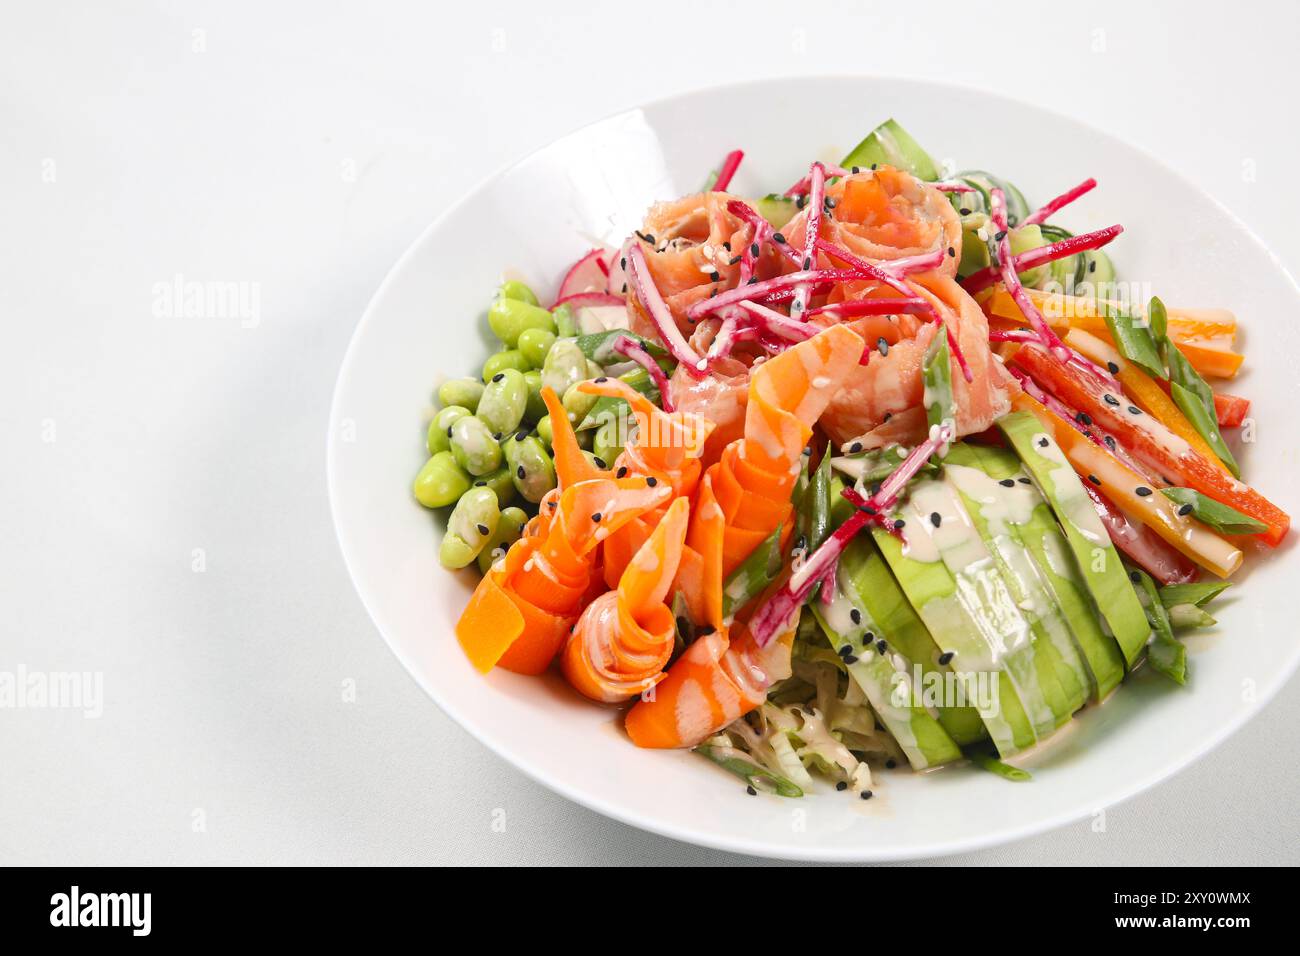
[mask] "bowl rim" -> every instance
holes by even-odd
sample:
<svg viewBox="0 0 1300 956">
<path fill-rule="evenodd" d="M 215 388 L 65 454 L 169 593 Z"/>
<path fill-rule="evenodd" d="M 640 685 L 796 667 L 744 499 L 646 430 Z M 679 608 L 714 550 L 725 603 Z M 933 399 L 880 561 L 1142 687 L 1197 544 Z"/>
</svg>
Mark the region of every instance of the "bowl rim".
<svg viewBox="0 0 1300 956">
<path fill-rule="evenodd" d="M 575 803 L 621 823 L 696 846 L 771 859 L 819 862 L 890 862 L 935 859 L 1016 842 L 1082 820 L 1088 811 L 1071 809 L 1044 815 L 1029 822 L 967 837 L 884 849 L 858 845 L 832 847 L 737 838 L 672 824 L 627 809 L 587 793 L 537 767 L 525 751 L 508 751 L 479 731 L 475 721 L 443 697 L 423 679 L 394 640 L 385 632 L 367 594 L 363 592 L 343 532 L 342 509 L 335 479 L 344 386 L 368 326 L 375 320 L 378 305 L 427 241 L 451 218 L 504 176 L 562 140 L 622 116 L 644 110 L 668 108 L 683 100 L 776 84 L 858 82 L 892 83 L 969 93 L 1018 109 L 1066 120 L 1112 146 L 1136 152 L 1206 200 L 1251 243 L 1254 253 L 1264 255 L 1300 300 L 1300 286 L 1281 260 L 1245 222 L 1205 189 L 1140 144 L 1131 143 L 1074 116 L 973 84 L 887 74 L 863 73 L 803 73 L 706 85 L 627 106 L 564 132 L 487 173 L 420 231 L 390 268 L 370 298 L 351 335 L 336 376 L 329 409 L 326 439 L 326 481 L 333 529 L 351 584 L 373 625 L 408 676 L 451 719 L 488 750 L 541 785 Z M 1200 740 L 1190 751 L 1119 787 L 1105 803 L 1108 808 L 1119 805 L 1195 764 L 1259 714 L 1300 667 L 1300 645 L 1297 641 L 1288 660 L 1240 713 Z"/>
</svg>

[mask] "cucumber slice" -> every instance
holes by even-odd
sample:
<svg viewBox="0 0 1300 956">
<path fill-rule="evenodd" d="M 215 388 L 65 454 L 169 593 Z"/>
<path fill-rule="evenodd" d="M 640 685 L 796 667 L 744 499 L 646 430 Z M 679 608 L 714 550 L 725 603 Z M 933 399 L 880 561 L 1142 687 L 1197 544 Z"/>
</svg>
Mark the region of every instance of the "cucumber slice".
<svg viewBox="0 0 1300 956">
<path fill-rule="evenodd" d="M 874 712 L 898 743 L 914 769 L 920 770 L 961 759 L 961 751 L 939 722 L 923 705 L 923 689 L 913 687 L 911 662 L 895 650 L 892 641 L 882 653 L 875 645 L 876 640 L 891 638 L 860 604 L 860 595 L 842 565 L 838 570 L 836 587 L 829 604 L 815 599 L 810 606 L 827 639 L 838 654 L 851 679 L 863 690 Z M 870 543 L 862 539 L 853 544 L 870 547 Z"/>
<path fill-rule="evenodd" d="M 983 675 L 996 675 L 997 707 L 980 711 L 995 746 L 1005 756 L 1024 749 L 1055 730 L 1055 716 L 1046 701 L 1034 664 L 1030 626 L 1012 599 L 994 561 L 980 539 L 956 492 L 940 479 L 914 481 L 905 502 L 893 517 L 904 519 L 907 553 L 897 538 L 878 528 L 874 533 L 877 544 L 916 611 L 943 652 L 952 652 L 952 669 L 970 683 Z M 931 523 L 934 513 L 941 517 L 938 528 Z"/>
<path fill-rule="evenodd" d="M 1031 412 L 1017 412 L 1003 417 L 997 424 L 1056 513 L 1089 591 L 1123 654 L 1130 669 L 1145 648 L 1150 632 L 1145 612 L 1129 580 L 1122 563 L 1079 478 L 1052 436 L 1046 434 L 1041 423 Z"/>
<path fill-rule="evenodd" d="M 838 568 L 845 576 L 846 591 L 877 626 L 877 633 L 915 665 L 920 667 L 925 681 L 931 672 L 938 672 L 941 678 L 950 672 L 950 668 L 937 663 L 940 650 L 909 602 L 878 549 L 868 536 L 862 535 L 852 543 L 841 557 Z M 938 708 L 938 719 L 944 730 L 957 744 L 964 745 L 988 738 L 976 709 L 972 707 L 947 706 Z"/>
<path fill-rule="evenodd" d="M 799 210 L 795 201 L 776 194 L 770 194 L 754 202 L 755 209 L 777 230 L 782 229 Z"/>
<path fill-rule="evenodd" d="M 858 168 L 867 169 L 879 165 L 889 165 L 905 171 L 922 180 L 934 181 L 939 179 L 939 169 L 927 152 L 892 118 L 878 126 L 843 159 L 840 165 L 846 169 Z"/>
<path fill-rule="evenodd" d="M 1008 226 L 1014 228 L 1032 212 L 1023 194 L 1010 182 L 980 169 L 958 172 L 954 178 L 975 189 L 976 193 L 954 193 L 950 199 L 957 210 L 968 209 L 973 213 L 988 214 L 991 208 L 991 193 L 994 188 L 999 188 L 1003 191 L 1007 209 Z"/>
<path fill-rule="evenodd" d="M 1009 526 L 1009 531 L 1032 559 L 1030 587 L 1037 601 L 1048 600 L 1055 610 L 1047 616 L 1046 629 L 1056 645 L 1063 668 L 1062 683 L 1068 687 L 1078 682 L 1084 695 L 1100 701 L 1122 680 L 1125 664 L 1116 642 L 1103 632 L 1062 533 L 1049 506 L 1036 487 L 1019 479 L 1027 478 L 1015 453 L 1005 449 L 965 444 L 955 446 L 945 463 L 963 464 L 980 470 L 988 482 L 971 490 Z M 1010 488 L 1000 483 L 1012 481 Z M 1067 649 L 1063 637 L 1072 645 Z"/>
<path fill-rule="evenodd" d="M 1113 284 L 1117 277 L 1112 261 L 1103 250 L 1089 250 L 1057 260 L 1042 267 L 1047 271 L 1034 283 L 1025 283 L 1036 289 L 1046 289 L 1050 285 L 1057 291 L 1076 296 L 1107 298 L 1102 287 Z M 1073 233 L 1058 226 L 1043 224 L 1040 229 L 1045 245 L 1072 237 Z"/>
</svg>

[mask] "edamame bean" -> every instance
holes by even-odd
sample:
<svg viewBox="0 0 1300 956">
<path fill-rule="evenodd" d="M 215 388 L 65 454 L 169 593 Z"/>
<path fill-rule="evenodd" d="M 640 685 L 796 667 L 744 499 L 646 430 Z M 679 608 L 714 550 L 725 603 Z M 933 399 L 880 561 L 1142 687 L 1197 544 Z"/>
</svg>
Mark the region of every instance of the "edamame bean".
<svg viewBox="0 0 1300 956">
<path fill-rule="evenodd" d="M 514 349 L 522 332 L 527 329 L 540 328 L 555 332 L 555 323 L 550 311 L 517 299 L 498 297 L 488 309 L 488 323 L 493 332 L 509 349 Z"/>
<path fill-rule="evenodd" d="M 491 356 L 484 364 L 482 371 L 482 379 L 485 383 L 491 380 L 493 376 L 508 368 L 516 369 L 521 372 L 529 370 L 530 366 L 526 358 L 517 350 L 512 349 L 499 352 Z"/>
<path fill-rule="evenodd" d="M 517 348 L 525 357 L 533 368 L 538 369 L 542 368 L 547 354 L 557 338 L 553 332 L 547 329 L 539 328 L 530 328 L 523 331 L 518 337 Z"/>
<path fill-rule="evenodd" d="M 561 402 L 567 413 L 572 426 L 577 429 L 597 403 L 599 396 L 589 394 L 578 390 L 575 385 L 563 393 Z"/>
<path fill-rule="evenodd" d="M 437 391 L 438 400 L 443 407 L 460 406 L 466 408 L 471 413 L 475 412 L 484 388 L 482 383 L 469 377 L 448 380 L 442 384 Z"/>
<path fill-rule="evenodd" d="M 476 557 L 496 531 L 500 516 L 496 494 L 490 488 L 472 488 L 462 495 L 449 517 L 447 529 L 440 546 L 439 558 L 443 566 L 452 569 L 465 567 Z"/>
<path fill-rule="evenodd" d="M 619 441 L 620 427 L 620 422 L 616 417 L 612 417 L 596 429 L 593 441 L 593 454 L 606 463 L 605 467 L 611 467 L 623 448 L 622 442 Z"/>
<path fill-rule="evenodd" d="M 496 493 L 499 506 L 504 507 L 514 500 L 516 492 L 508 467 L 504 464 L 495 470 L 473 480 L 473 487 L 488 487 Z"/>
<path fill-rule="evenodd" d="M 525 412 L 525 419 L 529 421 L 538 421 L 547 415 L 547 408 L 541 395 L 542 381 L 541 372 L 537 370 L 531 370 L 524 373 L 524 378 L 528 388 L 527 402 Z"/>
<path fill-rule="evenodd" d="M 562 338 L 571 338 L 578 334 L 578 328 L 576 318 L 571 308 L 567 305 L 560 305 L 551 312 L 555 322 L 557 335 Z"/>
<path fill-rule="evenodd" d="M 441 452 L 449 450 L 450 430 L 453 422 L 472 413 L 467 408 L 456 405 L 450 405 L 438 412 L 430 423 L 427 435 L 427 446 L 430 454 L 435 455 Z"/>
<path fill-rule="evenodd" d="M 516 489 L 528 501 L 536 503 L 556 484 L 554 466 L 541 441 L 535 436 L 530 435 L 521 439 L 516 436 L 503 443 L 506 460 Z"/>
<path fill-rule="evenodd" d="M 528 389 L 523 373 L 515 369 L 505 369 L 492 377 L 484 388 L 476 416 L 495 434 L 502 435 L 518 428 L 526 409 Z"/>
<path fill-rule="evenodd" d="M 551 420 L 549 415 L 545 415 L 538 419 L 536 426 L 536 431 L 539 437 L 548 449 L 552 448 L 553 444 L 553 434 Z"/>
<path fill-rule="evenodd" d="M 587 360 L 585 355 L 573 339 L 559 339 L 552 345 L 541 368 L 543 385 L 551 387 L 557 395 L 564 396 L 573 385 L 586 378 Z"/>
<path fill-rule="evenodd" d="M 522 301 L 534 306 L 538 305 L 538 298 L 528 285 L 519 280 L 506 280 L 500 288 L 500 296 L 505 298 Z"/>
<path fill-rule="evenodd" d="M 492 471 L 500 466 L 502 454 L 498 441 L 487 425 L 475 416 L 467 415 L 456 420 L 452 425 L 449 443 L 457 464 L 471 475 L 480 476 Z"/>
<path fill-rule="evenodd" d="M 503 557 L 506 551 L 519 537 L 528 520 L 527 514 L 521 508 L 511 507 L 502 509 L 495 533 L 479 553 L 477 560 L 481 573 L 486 574 L 493 563 Z"/>
<path fill-rule="evenodd" d="M 441 451 L 430 458 L 420 470 L 413 483 L 413 493 L 418 502 L 428 508 L 444 507 L 457 501 L 460 496 L 471 487 L 471 479 L 459 466 L 450 451 Z"/>
</svg>

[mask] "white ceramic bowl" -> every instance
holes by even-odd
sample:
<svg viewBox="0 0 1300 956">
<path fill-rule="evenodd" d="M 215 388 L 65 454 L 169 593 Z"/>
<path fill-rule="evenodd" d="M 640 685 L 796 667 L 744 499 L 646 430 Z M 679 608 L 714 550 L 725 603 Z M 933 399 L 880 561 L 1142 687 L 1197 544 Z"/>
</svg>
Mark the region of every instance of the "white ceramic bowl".
<svg viewBox="0 0 1300 956">
<path fill-rule="evenodd" d="M 731 147 L 747 151 L 732 191 L 754 195 L 784 187 L 804 173 L 811 158 L 835 160 L 881 120 L 893 115 L 938 157 L 1005 175 L 1037 203 L 1092 174 L 1102 185 L 1060 219 L 1078 231 L 1121 221 L 1128 231 L 1109 249 L 1124 279 L 1147 281 L 1169 304 L 1231 307 L 1244 325 L 1248 369 L 1232 387 L 1252 399 L 1258 439 L 1241 454 L 1249 480 L 1294 512 L 1296 452 L 1294 416 L 1300 397 L 1293 361 L 1300 352 L 1296 285 L 1256 238 L 1216 202 L 1149 156 L 1118 140 L 1053 113 L 976 91 L 897 79 L 836 77 L 762 82 L 693 93 L 620 114 L 566 136 L 478 186 L 431 226 L 397 263 L 365 312 L 341 367 L 331 412 L 327 469 L 333 513 L 344 557 L 361 598 L 393 652 L 432 698 L 475 737 L 540 782 L 602 814 L 682 840 L 747 853 L 822 860 L 886 860 L 947 854 L 1015 839 L 1078 819 L 1150 787 L 1202 755 L 1243 724 L 1285 682 L 1300 657 L 1295 628 L 1295 569 L 1286 555 L 1253 556 L 1237 590 L 1215 607 L 1219 628 L 1187 638 L 1192 676 L 1185 689 L 1141 672 L 1100 708 L 1088 709 L 1043 750 L 1019 762 L 1034 771 L 1033 783 L 1014 784 L 970 768 L 886 775 L 871 802 L 851 800 L 829 789 L 798 800 L 746 797 L 738 781 L 690 753 L 641 751 L 623 737 L 618 712 L 584 702 L 556 678 L 529 679 L 499 670 L 484 678 L 469 667 L 452 632 L 475 578 L 443 572 L 435 558 L 440 523 L 411 499 L 410 482 L 424 460 L 423 425 L 432 414 L 431 393 L 446 378 L 475 373 L 491 349 L 483 314 L 503 270 L 523 276 L 545 296 L 553 293 L 564 268 L 596 242 L 618 244 L 653 202 L 691 192 Z"/>
</svg>

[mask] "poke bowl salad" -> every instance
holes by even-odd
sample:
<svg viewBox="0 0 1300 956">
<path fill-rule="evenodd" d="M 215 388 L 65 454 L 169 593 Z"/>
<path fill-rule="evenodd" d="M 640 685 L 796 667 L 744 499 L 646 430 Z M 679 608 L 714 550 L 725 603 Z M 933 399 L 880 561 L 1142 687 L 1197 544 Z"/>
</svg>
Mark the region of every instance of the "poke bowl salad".
<svg viewBox="0 0 1300 956">
<path fill-rule="evenodd" d="M 1192 693 L 1184 632 L 1214 625 L 1212 604 L 1244 563 L 1283 542 L 1290 517 L 1247 483 L 1234 453 L 1253 426 L 1249 399 L 1230 390 L 1244 357 L 1234 349 L 1236 317 L 1223 307 L 1167 307 L 1158 295 L 1133 295 L 1111 246 L 1123 225 L 1075 234 L 1057 222 L 1098 185 L 1091 178 L 1036 206 L 1000 174 L 943 170 L 893 119 L 878 126 L 838 164 L 814 160 L 798 182 L 757 197 L 728 192 L 744 154 L 732 151 L 694 193 L 657 202 L 619 248 L 594 248 L 561 276 L 510 277 L 487 308 L 486 321 L 501 350 L 466 362 L 470 375 L 442 382 L 413 496 L 446 517 L 437 553 L 447 570 L 477 577 L 455 635 L 478 672 L 557 673 L 593 707 L 614 708 L 630 747 L 692 749 L 755 793 L 795 798 L 820 788 L 868 799 L 896 773 L 967 763 L 1016 781 L 1030 778 L 1016 761 L 1144 669 L 1167 678 L 1168 694 Z"/>
</svg>

